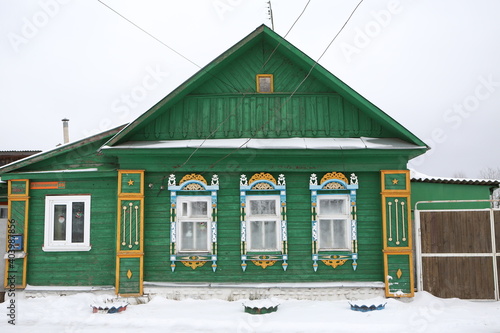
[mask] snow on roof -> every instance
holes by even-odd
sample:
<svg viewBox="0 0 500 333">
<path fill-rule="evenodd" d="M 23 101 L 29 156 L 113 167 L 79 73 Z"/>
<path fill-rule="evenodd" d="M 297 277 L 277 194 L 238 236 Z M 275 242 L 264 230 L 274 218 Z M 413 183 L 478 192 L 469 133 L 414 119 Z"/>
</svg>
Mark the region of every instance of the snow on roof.
<svg viewBox="0 0 500 333">
<path fill-rule="evenodd" d="M 411 181 L 417 182 L 438 183 L 458 184 L 477 185 L 493 185 L 497 186 L 500 185 L 500 180 L 496 179 L 480 179 L 464 178 L 442 177 L 436 177 L 428 176 L 424 174 L 414 170 L 410 170 Z"/>
<path fill-rule="evenodd" d="M 344 149 L 425 149 L 425 146 L 419 146 L 402 140 L 397 138 L 375 138 L 361 137 L 359 138 L 285 138 L 263 139 L 242 138 L 230 139 L 185 140 L 136 141 L 132 141 L 114 146 L 105 146 L 101 149 L 139 149 L 150 148 L 154 149 L 167 148 L 234 148 L 267 149 L 335 149 L 339 150 Z"/>
</svg>

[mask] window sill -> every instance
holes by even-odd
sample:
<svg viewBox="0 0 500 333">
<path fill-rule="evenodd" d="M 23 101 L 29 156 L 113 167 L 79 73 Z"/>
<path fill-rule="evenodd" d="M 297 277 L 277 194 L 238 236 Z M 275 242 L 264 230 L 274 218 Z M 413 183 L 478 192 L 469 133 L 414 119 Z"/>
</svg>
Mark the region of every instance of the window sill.
<svg viewBox="0 0 500 333">
<path fill-rule="evenodd" d="M 207 251 L 196 251 L 188 252 L 185 251 L 181 252 L 177 252 L 176 255 L 179 256 L 208 256 L 212 255 L 212 253 Z"/>
<path fill-rule="evenodd" d="M 262 254 L 269 255 L 281 255 L 283 254 L 282 251 L 278 250 L 251 250 L 253 251 L 248 250 L 247 253 L 247 255 L 258 255 Z"/>
<path fill-rule="evenodd" d="M 91 246 L 77 246 L 79 247 L 71 246 L 43 246 L 42 249 L 45 252 L 78 252 L 89 251 L 91 250 Z"/>
<path fill-rule="evenodd" d="M 327 253 L 340 254 L 338 255 L 345 254 L 352 254 L 353 252 L 349 249 L 318 249 L 318 253 Z"/>
</svg>

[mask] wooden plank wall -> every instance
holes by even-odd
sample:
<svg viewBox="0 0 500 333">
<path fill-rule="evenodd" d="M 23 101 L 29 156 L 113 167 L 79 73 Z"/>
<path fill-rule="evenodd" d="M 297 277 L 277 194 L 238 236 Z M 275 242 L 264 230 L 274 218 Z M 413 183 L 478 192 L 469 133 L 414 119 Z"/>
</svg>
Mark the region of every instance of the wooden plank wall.
<svg viewBox="0 0 500 333">
<path fill-rule="evenodd" d="M 350 261 L 334 269 L 321 263 L 316 274 L 313 270 L 311 256 L 311 226 L 309 181 L 310 173 L 300 172 L 286 172 L 287 198 L 289 266 L 285 273 L 278 263 L 265 269 L 249 263 L 246 272 L 242 272 L 240 258 L 239 173 L 219 173 L 220 187 L 218 198 L 218 251 L 219 256 L 217 272 L 213 273 L 209 264 L 194 270 L 179 264 L 174 272 L 170 271 L 169 252 L 169 192 L 166 188 L 166 179 L 161 179 L 169 173 L 146 173 L 145 208 L 145 261 L 144 280 L 154 282 L 298 282 L 325 281 L 383 281 L 383 265 L 381 232 L 380 179 L 378 173 L 359 173 L 359 188 L 357 197 L 359 254 L 357 270 L 353 271 Z M 159 190 L 162 183 L 166 190 Z M 212 175 L 203 175 L 209 180 Z M 178 174 L 178 179 L 184 175 Z M 152 189 L 147 184 L 153 184 Z"/>
<path fill-rule="evenodd" d="M 320 137 L 358 137 L 362 136 L 377 137 L 388 135 L 379 124 L 351 104 L 335 93 L 325 94 L 296 94 L 290 99 L 289 94 L 281 94 L 275 93 L 238 96 L 231 95 L 225 96 L 190 96 L 180 102 L 148 124 L 132 137 L 131 140 L 139 140 L 204 139 L 208 137 L 213 139 L 249 137 L 258 138 Z"/>
<path fill-rule="evenodd" d="M 28 284 L 32 285 L 55 286 L 97 286 L 114 284 L 116 243 L 115 231 L 116 217 L 116 177 L 107 179 L 103 178 L 89 178 L 77 180 L 66 180 L 65 189 L 31 190 L 30 194 L 31 198 L 29 217 L 32 222 L 29 227 L 30 233 L 28 271 Z M 42 248 L 44 239 L 45 195 L 77 195 L 79 194 L 91 194 L 91 212 L 90 243 L 92 247 L 91 251 L 85 252 L 44 252 Z M 39 181 L 54 181 L 54 177 Z"/>
</svg>

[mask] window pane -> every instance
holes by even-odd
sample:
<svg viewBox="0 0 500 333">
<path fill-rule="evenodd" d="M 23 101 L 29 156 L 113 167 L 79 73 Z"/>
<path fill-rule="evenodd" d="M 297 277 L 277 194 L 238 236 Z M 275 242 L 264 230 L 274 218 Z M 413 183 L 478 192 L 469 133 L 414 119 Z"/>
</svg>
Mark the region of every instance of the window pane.
<svg viewBox="0 0 500 333">
<path fill-rule="evenodd" d="M 207 201 L 193 201 L 195 202 L 191 202 L 191 217 L 206 217 L 208 214 L 208 205 Z"/>
<path fill-rule="evenodd" d="M 347 220 L 342 220 L 336 219 L 334 220 L 333 221 L 333 230 L 334 244 L 335 248 L 348 248 L 347 239 Z"/>
<path fill-rule="evenodd" d="M 264 221 L 264 227 L 265 235 L 264 233 L 265 239 L 265 248 L 270 249 L 276 249 L 277 247 L 277 234 L 276 225 L 277 225 L 275 221 Z"/>
<path fill-rule="evenodd" d="M 323 219 L 319 221 L 319 243 L 321 248 L 329 249 L 334 248 L 333 243 L 333 226 L 332 228 L 333 221 L 331 220 L 325 220 Z"/>
<path fill-rule="evenodd" d="M 207 222 L 196 222 L 195 225 L 195 232 L 196 236 L 195 241 L 195 249 L 198 251 L 208 251 L 208 237 Z"/>
<path fill-rule="evenodd" d="M 181 222 L 181 251 L 208 251 L 208 229 L 207 222 Z"/>
<path fill-rule="evenodd" d="M 345 202 L 347 202 L 343 199 L 321 199 L 319 200 L 320 208 L 320 214 L 324 215 L 331 214 L 347 214 L 345 207 Z"/>
<path fill-rule="evenodd" d="M 188 216 L 188 204 L 187 202 L 183 202 L 182 205 L 181 212 L 181 216 L 186 216 L 184 217 Z"/>
<path fill-rule="evenodd" d="M 0 219 L 6 219 L 7 217 L 7 208 L 0 208 Z"/>
<path fill-rule="evenodd" d="M 276 200 L 250 200 L 250 215 L 276 215 Z"/>
<path fill-rule="evenodd" d="M 263 237 L 262 235 L 263 233 L 261 221 L 252 221 L 250 224 L 250 238 L 251 242 L 250 247 L 253 250 L 262 249 L 264 248 L 263 243 Z"/>
<path fill-rule="evenodd" d="M 260 77 L 258 78 L 259 82 L 259 88 L 260 88 L 259 92 L 271 92 L 271 78 L 269 77 Z"/>
<path fill-rule="evenodd" d="M 66 240 L 66 218 L 67 220 L 66 211 L 66 205 L 54 205 L 54 237 L 53 237 L 55 241 L 62 241 Z"/>
<path fill-rule="evenodd" d="M 181 225 L 181 238 L 182 236 L 181 242 L 182 246 L 181 250 L 192 250 L 194 247 L 194 223 L 192 222 L 182 222 Z"/>
<path fill-rule="evenodd" d="M 320 219 L 319 222 L 319 240 L 321 249 L 345 249 L 349 248 L 348 239 L 348 220 L 342 219 Z"/>
<path fill-rule="evenodd" d="M 73 202 L 72 205 L 72 243 L 83 243 L 84 239 L 84 202 Z"/>
<path fill-rule="evenodd" d="M 251 221 L 250 226 L 251 241 L 250 248 L 252 250 L 265 250 L 276 249 L 278 248 L 277 244 L 276 221 Z"/>
</svg>

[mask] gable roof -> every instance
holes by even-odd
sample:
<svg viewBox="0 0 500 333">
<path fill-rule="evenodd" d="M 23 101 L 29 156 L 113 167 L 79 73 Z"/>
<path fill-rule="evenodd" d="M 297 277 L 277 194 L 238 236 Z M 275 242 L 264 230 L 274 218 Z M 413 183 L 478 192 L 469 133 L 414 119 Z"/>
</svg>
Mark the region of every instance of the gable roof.
<svg viewBox="0 0 500 333">
<path fill-rule="evenodd" d="M 308 75 L 318 80 L 330 89 L 335 92 L 366 113 L 378 123 L 392 132 L 397 133 L 399 138 L 413 144 L 413 149 L 428 149 L 427 145 L 417 137 L 373 104 L 360 95 L 346 84 L 265 25 L 261 26 L 233 46 L 195 74 L 159 102 L 128 125 L 105 144 L 102 148 L 111 148 L 129 141 L 135 130 L 159 116 L 162 112 L 175 104 L 213 77 L 226 64 L 237 59 L 252 47 L 263 40 L 276 46 L 276 50 L 301 66 L 308 69 Z"/>
</svg>

